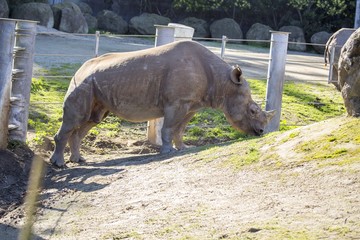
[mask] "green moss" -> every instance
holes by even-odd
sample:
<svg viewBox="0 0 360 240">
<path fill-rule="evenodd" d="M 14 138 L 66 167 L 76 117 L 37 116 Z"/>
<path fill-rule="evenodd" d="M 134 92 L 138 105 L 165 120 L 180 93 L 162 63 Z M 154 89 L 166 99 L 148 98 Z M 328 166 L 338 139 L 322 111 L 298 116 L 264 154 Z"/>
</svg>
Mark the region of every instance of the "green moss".
<svg viewBox="0 0 360 240">
<path fill-rule="evenodd" d="M 344 123 L 337 128 L 333 129 L 331 134 L 320 137 L 314 140 L 309 141 L 300 143 L 294 148 L 297 153 L 305 153 L 305 161 L 320 160 L 328 160 L 332 159 L 337 161 L 335 162 L 332 161 L 327 163 L 332 165 L 337 163 L 338 164 L 350 163 L 352 161 L 357 161 L 360 157 L 360 142 L 358 141 L 360 133 L 357 130 L 360 123 L 360 119 L 352 118 L 344 118 Z"/>
<path fill-rule="evenodd" d="M 239 151 L 239 153 L 235 153 L 231 155 L 225 160 L 224 164 L 229 164 L 233 167 L 237 169 L 241 169 L 242 167 L 250 165 L 259 162 L 260 158 L 260 154 L 258 146 L 254 143 L 247 147 L 246 147 L 244 151 Z"/>
</svg>

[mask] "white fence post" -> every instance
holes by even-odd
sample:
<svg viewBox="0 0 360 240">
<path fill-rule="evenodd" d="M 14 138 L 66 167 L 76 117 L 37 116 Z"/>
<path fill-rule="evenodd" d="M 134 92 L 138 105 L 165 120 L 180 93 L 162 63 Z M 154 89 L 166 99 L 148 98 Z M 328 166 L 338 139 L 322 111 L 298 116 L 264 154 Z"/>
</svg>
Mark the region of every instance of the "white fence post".
<svg viewBox="0 0 360 240">
<path fill-rule="evenodd" d="M 98 52 L 99 48 L 99 45 L 100 31 L 96 31 L 95 35 L 96 39 L 95 46 L 95 57 L 98 57 L 99 51 Z"/>
<path fill-rule="evenodd" d="M 271 31 L 271 35 L 270 56 L 268 69 L 267 80 L 267 84 L 266 103 L 265 110 L 276 110 L 276 114 L 266 127 L 265 132 L 269 132 L 278 131 L 280 126 L 281 109 L 282 101 L 283 86 L 285 78 L 285 67 L 287 51 L 288 43 L 288 38 L 290 33 L 286 32 L 281 32 Z"/>
<path fill-rule="evenodd" d="M 228 39 L 224 34 L 222 37 L 221 53 L 221 58 L 224 59 L 226 46 L 226 43 Z"/>
<path fill-rule="evenodd" d="M 8 19 L 0 19 L 0 75 L 0 150 L 6 149 L 8 144 L 8 127 L 9 111 L 9 107 L 11 87 L 11 78 L 13 58 L 13 50 L 15 33 L 15 29 L 16 21 Z"/>
<path fill-rule="evenodd" d="M 9 139 L 24 142 L 26 141 L 27 134 L 27 130 L 31 85 L 33 65 L 37 21 L 17 20 L 15 38 L 14 61 L 11 94 L 11 104 L 9 118 Z"/>
<path fill-rule="evenodd" d="M 167 44 L 175 41 L 175 28 L 173 27 L 158 25 L 154 25 L 156 26 L 156 30 L 155 47 Z M 152 120 L 148 121 L 148 131 L 147 133 L 148 137 L 148 141 L 152 144 L 158 145 L 162 145 L 161 132 L 161 131 L 163 124 L 163 118 L 159 118 Z"/>
<path fill-rule="evenodd" d="M 333 74 L 334 66 L 334 58 L 335 54 L 336 44 L 334 44 L 330 46 L 331 50 L 330 48 L 330 53 L 329 68 L 328 83 L 336 82 L 332 80 L 334 79 L 333 78 L 334 72 Z M 335 74 L 337 74 L 336 72 Z"/>
<path fill-rule="evenodd" d="M 169 25 L 167 26 L 160 25 L 156 25 L 156 30 L 155 47 L 167 44 L 173 42 L 177 40 L 191 40 L 194 32 L 194 29 L 190 27 L 184 25 L 169 23 Z M 162 127 L 164 119 L 163 118 L 159 118 L 149 121 L 148 122 L 148 129 L 147 133 L 149 142 L 156 145 L 162 145 L 161 132 Z"/>
</svg>

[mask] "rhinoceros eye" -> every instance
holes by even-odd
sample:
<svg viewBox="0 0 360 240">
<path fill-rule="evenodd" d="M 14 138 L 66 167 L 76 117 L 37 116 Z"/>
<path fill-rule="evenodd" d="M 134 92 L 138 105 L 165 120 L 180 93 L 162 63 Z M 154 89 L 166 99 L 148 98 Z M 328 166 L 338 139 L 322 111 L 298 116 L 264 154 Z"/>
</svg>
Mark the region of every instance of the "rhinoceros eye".
<svg viewBox="0 0 360 240">
<path fill-rule="evenodd" d="M 259 107 L 255 104 L 251 104 L 250 107 L 250 116 L 252 117 L 256 117 L 256 115 L 257 115 L 259 111 Z"/>
</svg>

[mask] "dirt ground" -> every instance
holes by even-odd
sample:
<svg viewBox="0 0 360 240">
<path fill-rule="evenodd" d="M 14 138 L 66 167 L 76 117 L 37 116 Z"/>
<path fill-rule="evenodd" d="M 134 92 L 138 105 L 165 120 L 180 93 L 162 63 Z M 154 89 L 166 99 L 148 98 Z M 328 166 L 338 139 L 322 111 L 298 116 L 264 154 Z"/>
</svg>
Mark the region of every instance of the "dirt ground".
<svg viewBox="0 0 360 240">
<path fill-rule="evenodd" d="M 68 168 L 60 170 L 48 166 L 46 173 L 35 225 L 35 239 L 360 239 L 360 201 L 359 197 L 360 181 L 360 164 L 340 166 L 319 167 L 317 163 L 307 162 L 295 164 L 302 157 L 294 151 L 294 146 L 300 142 L 310 141 L 319 136 L 326 136 L 339 124 L 338 120 L 310 125 L 301 129 L 298 138 L 285 142 L 291 132 L 280 134 L 273 143 L 264 147 L 275 148 L 275 153 L 282 157 L 288 167 L 270 168 L 271 161 L 256 164 L 237 170 L 223 165 L 223 157 L 215 158 L 211 161 L 206 161 L 206 156 L 202 152 L 203 148 L 196 148 L 170 155 L 161 156 L 155 153 L 145 154 L 116 153 L 109 151 L 109 154 L 86 154 L 87 164 L 68 164 Z M 24 220 L 23 205 L 10 211 L 1 218 L 0 235 L 7 239 L 15 239 Z M 150 146 L 142 142 L 142 148 L 146 149 Z M 223 147 L 232 147 L 228 143 Z M 211 155 L 217 155 L 215 150 Z"/>
<path fill-rule="evenodd" d="M 360 181 L 360 165 L 328 167 L 319 168 L 315 163 L 306 163 L 293 167 L 269 169 L 266 164 L 246 167 L 240 170 L 235 170 L 221 165 L 222 158 L 209 162 L 203 161 L 202 148 L 198 148 L 163 156 L 157 154 L 158 149 L 147 144 L 141 136 L 132 140 L 105 139 L 92 149 L 84 149 L 87 162 L 81 165 L 69 164 L 67 169 L 56 169 L 47 165 L 34 231 L 34 239 L 360 239 L 360 201 L 359 197 Z M 24 215 L 22 202 L 32 154 L 31 150 L 18 146 L 13 152 L 7 151 L 0 152 L 0 239 L 16 239 L 24 220 Z M 48 53 L 69 43 L 63 38 L 40 36 L 37 47 L 44 46 Z M 289 141 L 286 146 L 280 144 L 281 138 L 285 138 L 286 133 L 278 138 L 279 145 L 276 154 L 288 159 L 290 166 L 295 154 Z M 313 132 L 325 135 L 329 133 L 329 129 L 336 128 L 339 123 L 335 122 L 332 127 L 317 124 L 303 128 L 311 138 Z M 74 47 L 73 52 L 84 53 L 80 45 L 91 47 L 93 43 L 89 40 L 85 40 Z M 41 155 L 47 164 L 50 152 L 36 149 L 35 153 Z M 36 64 L 43 67 L 49 63 L 44 56 L 38 56 Z M 147 47 L 144 42 L 131 44 L 138 48 Z M 60 57 L 58 63 L 68 61 L 68 57 Z M 108 49 L 116 48 L 110 39 Z M 295 141 L 305 141 L 310 140 L 303 138 Z M 64 44 L 54 47 L 55 43 Z M 321 69 L 319 76 L 324 76 Z"/>
</svg>

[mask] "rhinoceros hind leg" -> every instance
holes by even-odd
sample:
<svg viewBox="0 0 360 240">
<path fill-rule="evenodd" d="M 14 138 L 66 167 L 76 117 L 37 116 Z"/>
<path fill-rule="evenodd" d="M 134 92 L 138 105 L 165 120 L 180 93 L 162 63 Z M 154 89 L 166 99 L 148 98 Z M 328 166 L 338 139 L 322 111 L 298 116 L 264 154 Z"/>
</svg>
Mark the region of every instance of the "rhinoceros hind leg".
<svg viewBox="0 0 360 240">
<path fill-rule="evenodd" d="M 80 147 L 81 141 L 86 135 L 90 129 L 96 125 L 98 124 L 94 122 L 86 122 L 79 128 L 73 132 L 68 141 L 70 148 L 71 153 L 70 160 L 72 162 L 85 162 L 85 159 L 81 156 L 80 151 Z"/>
</svg>

